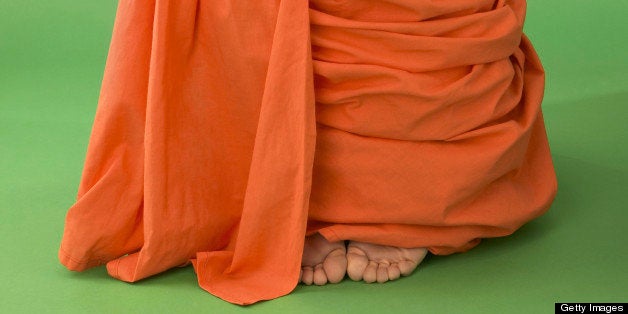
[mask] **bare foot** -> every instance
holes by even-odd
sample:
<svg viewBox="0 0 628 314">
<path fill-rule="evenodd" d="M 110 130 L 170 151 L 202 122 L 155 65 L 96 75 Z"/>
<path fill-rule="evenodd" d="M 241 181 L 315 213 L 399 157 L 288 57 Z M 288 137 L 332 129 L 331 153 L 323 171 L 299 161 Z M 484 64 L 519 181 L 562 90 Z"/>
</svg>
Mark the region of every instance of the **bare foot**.
<svg viewBox="0 0 628 314">
<path fill-rule="evenodd" d="M 424 248 L 412 248 L 410 249 L 379 245 L 354 241 L 351 241 L 348 246 L 347 253 L 347 263 L 348 261 L 347 273 L 352 280 L 357 281 L 363 280 L 368 283 L 377 282 L 382 283 L 391 280 L 397 279 L 401 276 L 405 276 L 410 275 L 426 256 L 428 251 Z"/>
<path fill-rule="evenodd" d="M 316 285 L 323 285 L 327 283 L 339 283 L 345 276 L 347 267 L 346 250 L 344 241 L 334 242 L 329 242 L 317 232 L 316 234 L 306 237 L 302 261 L 302 268 L 300 281 L 307 285 L 315 284 Z"/>
</svg>

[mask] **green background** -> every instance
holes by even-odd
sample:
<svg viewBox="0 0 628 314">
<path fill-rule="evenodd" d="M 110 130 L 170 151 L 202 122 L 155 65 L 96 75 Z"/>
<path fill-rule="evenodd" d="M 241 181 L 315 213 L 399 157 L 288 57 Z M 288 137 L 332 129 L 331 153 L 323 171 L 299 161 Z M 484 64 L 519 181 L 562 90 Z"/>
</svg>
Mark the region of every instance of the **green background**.
<svg viewBox="0 0 628 314">
<path fill-rule="evenodd" d="M 431 257 L 411 276 L 385 285 L 357 283 L 346 280 L 340 284 L 321 287 L 300 286 L 289 296 L 243 308 L 220 300 L 198 288 L 193 268 L 176 269 L 134 284 L 125 283 L 109 278 L 103 267 L 80 273 L 67 272 L 58 262 L 57 255 L 65 214 L 75 197 L 95 110 L 116 7 L 115 0 L 80 0 L 20 1 L 0 0 L 0 242 L 1 247 L 0 312 L 191 312 L 328 312 L 414 312 L 553 313 L 554 302 L 628 302 L 628 249 L 626 232 L 628 192 L 628 108 L 628 27 L 624 21 L 628 10 L 628 1 L 609 0 L 529 1 L 526 31 L 542 58 L 548 77 L 544 111 L 559 183 L 559 193 L 550 211 L 509 237 L 487 240 L 471 252 L 444 257 Z"/>
</svg>

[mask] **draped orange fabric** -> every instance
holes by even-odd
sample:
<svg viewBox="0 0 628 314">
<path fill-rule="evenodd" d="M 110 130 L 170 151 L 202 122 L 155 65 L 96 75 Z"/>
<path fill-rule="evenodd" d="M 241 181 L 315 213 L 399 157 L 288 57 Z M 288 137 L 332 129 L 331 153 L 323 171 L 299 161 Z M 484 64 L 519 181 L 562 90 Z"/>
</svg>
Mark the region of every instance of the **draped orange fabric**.
<svg viewBox="0 0 628 314">
<path fill-rule="evenodd" d="M 59 255 L 66 268 L 79 271 L 105 263 L 112 277 L 131 282 L 192 262 L 202 288 L 231 303 L 248 304 L 285 295 L 297 285 L 305 234 L 319 232 L 329 240 L 353 240 L 405 247 L 427 247 L 434 255 L 468 251 L 483 238 L 505 236 L 546 211 L 554 198 L 557 185 L 540 108 L 544 86 L 544 73 L 536 53 L 522 31 L 525 9 L 525 0 L 438 0 L 276 0 L 272 1 L 120 0 L 100 97 L 76 204 L 69 209 Z"/>
</svg>

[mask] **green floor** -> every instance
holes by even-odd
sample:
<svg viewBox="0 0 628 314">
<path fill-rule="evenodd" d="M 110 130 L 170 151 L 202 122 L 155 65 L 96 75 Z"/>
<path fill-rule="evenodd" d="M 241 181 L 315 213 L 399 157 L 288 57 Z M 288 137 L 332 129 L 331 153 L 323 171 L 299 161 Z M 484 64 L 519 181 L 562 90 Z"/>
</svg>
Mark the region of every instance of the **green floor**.
<svg viewBox="0 0 628 314">
<path fill-rule="evenodd" d="M 322 287 L 299 287 L 289 296 L 243 308 L 221 301 L 199 288 L 192 268 L 177 269 L 134 284 L 128 284 L 109 278 L 103 267 L 83 273 L 70 273 L 59 264 L 56 256 L 66 211 L 74 200 L 96 104 L 116 6 L 115 0 L 79 0 L 19 1 L 0 0 L 0 244 L 2 249 L 0 287 L 0 313 L 52 312 L 56 313 L 175 312 L 201 311 L 214 313 L 245 312 L 278 313 L 360 312 L 415 313 L 553 313 L 553 302 L 628 302 L 628 296 L 628 204 L 628 24 L 622 22 L 628 10 L 628 1 L 604 0 L 530 0 L 526 30 L 540 54 L 549 75 L 544 111 L 559 181 L 559 192 L 551 211 L 509 237 L 489 240 L 470 252 L 446 257 L 431 257 L 412 276 L 385 285 L 348 282 Z"/>
</svg>

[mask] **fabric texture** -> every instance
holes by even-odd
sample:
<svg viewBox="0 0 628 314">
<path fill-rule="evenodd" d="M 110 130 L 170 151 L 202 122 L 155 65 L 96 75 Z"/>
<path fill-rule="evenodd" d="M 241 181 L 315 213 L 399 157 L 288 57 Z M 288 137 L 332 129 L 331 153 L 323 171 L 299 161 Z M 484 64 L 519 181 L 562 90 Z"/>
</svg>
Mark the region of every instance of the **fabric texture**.
<svg viewBox="0 0 628 314">
<path fill-rule="evenodd" d="M 105 264 L 111 276 L 129 283 L 192 262 L 202 288 L 231 303 L 248 304 L 288 294 L 297 285 L 305 234 L 319 232 L 329 240 L 353 240 L 404 247 L 426 247 L 434 254 L 444 255 L 469 250 L 483 238 L 506 236 L 547 210 L 555 196 L 557 185 L 541 111 L 545 75 L 534 49 L 522 31 L 525 14 L 525 1 L 330 0 L 220 1 L 181 0 L 120 0 L 100 97 L 76 203 L 69 210 L 59 256 L 66 268 L 78 271 Z"/>
</svg>

